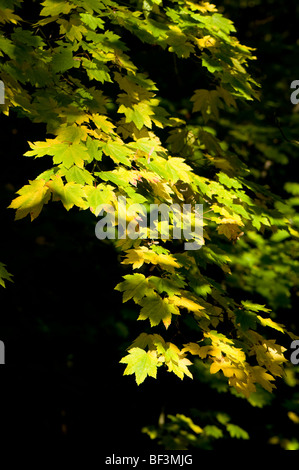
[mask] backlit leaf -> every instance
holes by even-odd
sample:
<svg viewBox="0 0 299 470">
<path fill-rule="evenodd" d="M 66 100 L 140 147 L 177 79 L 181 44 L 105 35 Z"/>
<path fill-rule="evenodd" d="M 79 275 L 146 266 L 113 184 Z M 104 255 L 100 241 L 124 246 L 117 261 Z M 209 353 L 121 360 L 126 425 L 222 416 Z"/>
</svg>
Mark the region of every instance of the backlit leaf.
<svg viewBox="0 0 299 470">
<path fill-rule="evenodd" d="M 136 380 L 137 385 L 140 385 L 145 379 L 148 376 L 155 378 L 157 374 L 158 360 L 155 353 L 153 353 L 150 351 L 146 352 L 142 349 L 135 347 L 130 350 L 128 355 L 121 359 L 121 363 L 128 364 L 124 372 L 124 375 L 128 375 L 135 374 Z"/>
<path fill-rule="evenodd" d="M 29 213 L 32 222 L 40 213 L 42 209 L 44 204 L 47 204 L 51 196 L 50 188 L 46 184 L 45 180 L 41 179 L 39 180 L 29 181 L 29 185 L 26 185 L 18 191 L 19 196 L 13 200 L 9 207 L 10 208 L 16 209 L 16 213 L 15 218 L 17 220 L 26 217 Z"/>
</svg>

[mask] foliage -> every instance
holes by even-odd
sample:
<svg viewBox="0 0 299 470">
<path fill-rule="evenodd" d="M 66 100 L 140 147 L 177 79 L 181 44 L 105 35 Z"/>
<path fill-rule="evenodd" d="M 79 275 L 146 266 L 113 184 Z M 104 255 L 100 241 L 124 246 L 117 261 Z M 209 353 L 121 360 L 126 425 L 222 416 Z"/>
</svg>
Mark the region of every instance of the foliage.
<svg viewBox="0 0 299 470">
<path fill-rule="evenodd" d="M 196 251 L 184 251 L 182 241 L 144 238 L 113 241 L 127 271 L 114 288 L 122 293 L 123 301 L 137 306 L 136 318 L 144 323 L 144 330 L 128 347 L 128 353 L 121 360 L 125 375 L 134 374 L 138 386 L 148 377 L 158 377 L 158 369 L 164 368 L 181 379 L 197 376 L 217 388 L 219 377 L 225 388 L 251 402 L 265 389 L 265 396 L 276 388 L 275 380 L 284 376 L 286 337 L 296 339 L 295 326 L 277 322 L 274 309 L 287 303 L 290 288 L 298 288 L 298 245 L 297 186 L 289 184 L 286 189 L 292 197 L 286 200 L 283 195 L 276 195 L 258 179 L 258 163 L 252 164 L 251 155 L 244 145 L 251 135 L 254 149 L 266 157 L 281 160 L 281 153 L 268 148 L 259 132 L 260 126 L 246 126 L 238 117 L 260 98 L 259 85 L 248 71 L 250 61 L 255 59 L 253 48 L 241 44 L 235 36 L 236 31 L 233 23 L 208 2 L 193 3 L 186 0 L 141 2 L 74 0 L 68 2 L 44 0 L 34 19 L 23 21 L 20 1 L 6 0 L 0 10 L 3 35 L 0 42 L 1 78 L 5 84 L 6 100 L 2 108 L 7 117 L 12 112 L 33 122 L 45 124 L 44 140 L 30 142 L 25 157 L 44 158 L 44 169 L 20 189 L 9 207 L 16 210 L 16 221 L 29 216 L 32 222 L 53 202 L 60 202 L 66 210 L 88 211 L 96 217 L 102 204 L 109 204 L 118 212 L 118 199 L 125 196 L 127 204 L 204 204 L 203 247 Z M 187 86 L 184 99 L 163 97 L 163 86 L 152 78 L 140 53 L 165 55 L 169 67 L 168 80 L 172 72 L 169 64 L 188 64 L 196 80 Z M 183 446 L 201 433 L 190 418 L 170 415 L 170 424 L 154 435 L 164 442 L 163 432 L 179 434 L 173 441 Z M 230 437 L 247 437 L 246 432 L 224 420 L 223 424 Z M 222 436 L 222 430 L 206 425 L 203 442 Z M 127 215 L 127 222 L 138 224 L 138 209 Z M 261 304 L 250 297 L 253 291 L 262 297 Z M 189 429 L 186 435 L 181 429 L 182 420 Z M 4 267 L 0 272 L 3 279 L 9 279 Z M 265 263 L 275 268 L 264 270 Z M 275 290 L 268 282 L 275 282 Z"/>
<path fill-rule="evenodd" d="M 0 263 L 0 285 L 3 287 L 5 287 L 5 281 L 12 281 L 11 276 L 13 276 L 9 273 L 8 272 L 5 265 L 2 263 Z"/>
<path fill-rule="evenodd" d="M 167 422 L 162 418 L 159 428 L 153 426 L 149 427 L 145 427 L 142 431 L 147 434 L 152 439 L 159 439 L 159 443 L 167 450 L 185 450 L 190 448 L 194 449 L 209 450 L 213 450 L 213 441 L 220 439 L 234 438 L 239 439 L 249 439 L 248 433 L 238 426 L 230 422 L 230 417 L 224 413 L 217 413 L 215 417 L 216 424 L 211 425 L 207 424 L 202 428 L 193 422 L 191 418 L 181 414 L 171 415 L 167 415 Z"/>
</svg>

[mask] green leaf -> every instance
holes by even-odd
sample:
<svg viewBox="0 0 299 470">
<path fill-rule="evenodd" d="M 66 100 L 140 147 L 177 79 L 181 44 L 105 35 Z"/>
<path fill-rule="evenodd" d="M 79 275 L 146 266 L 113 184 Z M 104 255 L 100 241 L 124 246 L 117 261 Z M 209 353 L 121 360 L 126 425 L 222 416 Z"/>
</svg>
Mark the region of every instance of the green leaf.
<svg viewBox="0 0 299 470">
<path fill-rule="evenodd" d="M 109 72 L 109 68 L 102 62 L 96 60 L 90 61 L 82 57 L 81 62 L 85 69 L 90 80 L 94 79 L 102 83 L 107 82 L 112 82 Z"/>
<path fill-rule="evenodd" d="M 192 377 L 188 354 L 200 358 L 205 382 L 220 391 L 232 387 L 247 398 L 260 386 L 272 393 L 274 377 L 283 376 L 283 348 L 255 331 L 266 325 L 274 336 L 287 332 L 282 324 L 258 314 L 270 313 L 266 303 L 289 309 L 298 285 L 298 264 L 296 260 L 299 221 L 295 211 L 298 199 L 298 184 L 281 180 L 281 188 L 275 182 L 275 165 L 269 170 L 271 163 L 285 164 L 291 159 L 293 140 L 285 139 L 280 146 L 276 127 L 267 128 L 261 108 L 241 105 L 257 96 L 257 84 L 247 71 L 253 49 L 239 44 L 232 22 L 208 2 L 145 0 L 136 3 L 90 0 L 46 0 L 22 21 L 20 16 L 25 4 L 19 0 L 2 0 L 0 19 L 3 29 L 0 39 L 1 95 L 5 84 L 5 103 L 1 110 L 7 115 L 12 111 L 17 121 L 20 116 L 40 124 L 41 140 L 31 144 L 25 155 L 37 158 L 50 157 L 30 165 L 42 164 L 41 174 L 22 188 L 9 207 L 16 209 L 16 219 L 30 215 L 33 220 L 50 200 L 61 202 L 66 210 L 75 207 L 97 216 L 104 203 L 116 208 L 119 196 L 125 195 L 128 203 L 155 204 L 194 204 L 204 201 L 207 214 L 204 218 L 204 245 L 195 253 L 183 253 L 182 241 L 150 239 L 110 240 L 127 271 L 116 287 L 125 302 L 131 299 L 139 305 L 138 320 L 149 320 L 145 328 L 169 327 L 174 315 L 180 315 L 168 331 L 170 339 L 186 344 L 183 349 L 155 334 L 140 334 L 123 360 L 127 367 L 125 373 L 134 374 L 139 384 L 148 376 L 156 377 L 157 367 L 163 364 L 179 378 Z M 206 446 L 208 427 L 202 441 L 192 441 L 197 428 L 184 415 L 178 415 L 171 425 L 182 426 L 187 433 L 176 432 L 184 449 L 187 443 Z M 197 61 L 203 74 L 190 100 L 182 95 L 182 86 L 192 91 L 197 77 L 189 73 Z M 247 301 L 240 303 L 242 291 L 247 291 L 252 299 L 265 298 L 265 306 Z M 290 138 L 294 136 L 296 113 L 288 113 Z M 284 196 L 274 197 L 265 182 L 277 186 Z M 0 264 L 0 285 L 10 277 L 5 268 Z M 232 425 L 227 432 L 234 437 L 242 436 L 242 432 Z M 174 73 L 169 84 L 169 75 L 161 69 L 169 66 Z M 283 189 L 295 197 L 285 201 Z M 221 426 L 227 427 L 229 421 L 222 416 Z M 220 370 L 222 379 L 210 376 Z M 157 85 L 144 70 L 157 78 Z M 236 105 L 236 97 L 241 101 L 240 112 Z M 119 320 L 124 327 L 126 337 L 130 330 Z M 215 121 L 213 126 L 203 125 L 209 121 Z M 278 82 L 277 89 L 286 90 Z"/>
<path fill-rule="evenodd" d="M 255 329 L 256 327 L 257 317 L 256 313 L 250 311 L 246 311 L 241 309 L 236 311 L 235 310 L 236 322 L 238 324 L 239 324 L 242 330 L 245 331 L 249 329 Z"/>
<path fill-rule="evenodd" d="M 100 18 L 90 14 L 91 13 L 80 13 L 80 17 L 85 24 L 89 26 L 92 30 L 95 30 L 97 28 L 104 29 L 104 21 Z"/>
<path fill-rule="evenodd" d="M 137 303 L 146 295 L 152 293 L 152 289 L 148 286 L 148 281 L 143 274 L 139 273 L 135 273 L 132 275 L 125 275 L 124 278 L 126 280 L 118 284 L 114 289 L 123 292 L 123 302 L 125 302 L 132 298 Z"/>
<path fill-rule="evenodd" d="M 85 194 L 90 208 L 92 212 L 96 215 L 98 215 L 100 206 L 103 204 L 111 204 L 115 201 L 116 197 L 114 192 L 113 187 L 107 184 L 100 184 L 96 186 L 84 186 L 84 194 Z"/>
<path fill-rule="evenodd" d="M 249 434 L 243 429 L 236 425 L 229 423 L 226 427 L 227 430 L 232 438 L 243 439 L 248 440 L 249 438 Z"/>
<path fill-rule="evenodd" d="M 65 175 L 67 182 L 72 182 L 77 183 L 83 185 L 86 183 L 88 185 L 92 185 L 94 180 L 94 178 L 90 172 L 83 168 L 79 168 L 78 166 L 74 165 L 71 168 L 66 171 Z"/>
<path fill-rule="evenodd" d="M 29 181 L 29 185 L 26 185 L 18 191 L 19 196 L 13 200 L 9 207 L 17 210 L 15 217 L 16 220 L 26 217 L 29 213 L 32 221 L 39 215 L 42 209 L 44 204 L 47 204 L 51 196 L 51 192 L 44 179 L 39 180 Z"/>
<path fill-rule="evenodd" d="M 223 67 L 219 59 L 217 59 L 207 55 L 208 54 L 203 53 L 201 57 L 202 61 L 202 65 L 207 68 L 209 72 L 214 73 L 217 71 L 222 71 L 223 69 Z"/>
<path fill-rule="evenodd" d="M 261 311 L 265 312 L 269 312 L 272 311 L 264 306 L 266 305 L 255 304 L 257 303 L 252 303 L 251 301 L 247 300 L 245 301 L 241 301 L 242 305 L 248 310 L 255 312 Z"/>
<path fill-rule="evenodd" d="M 218 427 L 214 425 L 206 425 L 203 429 L 204 433 L 208 436 L 210 436 L 216 439 L 222 438 L 223 436 L 223 431 Z"/>
<path fill-rule="evenodd" d="M 151 128 L 152 126 L 152 121 L 150 117 L 154 115 L 154 111 L 152 109 L 150 105 L 145 102 L 139 102 L 141 103 L 135 104 L 131 107 L 127 107 L 123 104 L 119 107 L 118 112 L 120 113 L 124 113 L 126 117 L 126 122 L 128 123 L 133 122 L 139 130 L 144 126 Z"/>
<path fill-rule="evenodd" d="M 88 154 L 91 160 L 94 160 L 101 161 L 102 157 L 102 150 L 100 149 L 100 145 L 98 140 L 96 139 L 91 139 L 89 136 L 86 141 L 86 146 Z"/>
<path fill-rule="evenodd" d="M 219 182 L 229 188 L 242 188 L 242 184 L 234 178 L 229 177 L 229 176 L 222 172 L 218 173 Z"/>
<path fill-rule="evenodd" d="M 0 11 L 0 23 L 8 23 L 10 22 L 17 25 L 18 21 L 22 21 L 22 19 L 17 15 L 15 15 L 12 9 L 6 8 L 5 9 L 1 8 Z"/>
<path fill-rule="evenodd" d="M 186 375 L 191 378 L 193 378 L 192 374 L 188 368 L 188 366 L 192 365 L 191 361 L 188 360 L 185 356 L 185 354 L 180 351 L 177 346 L 172 343 L 166 343 L 166 347 L 164 355 L 165 363 L 168 367 L 168 371 L 172 372 L 176 375 L 181 379 L 183 379 L 185 374 Z"/>
<path fill-rule="evenodd" d="M 78 167 L 82 169 L 84 164 L 84 159 L 88 158 L 87 149 L 85 145 L 79 144 L 72 144 L 70 145 L 66 143 L 64 144 L 59 144 L 55 146 L 52 150 L 54 154 L 53 159 L 54 164 L 58 164 L 62 163 L 66 168 L 70 169 L 73 165 L 77 165 Z"/>
<path fill-rule="evenodd" d="M 53 200 L 60 200 L 66 209 L 66 210 L 70 210 L 74 205 L 83 209 L 85 209 L 89 206 L 85 200 L 85 193 L 82 187 L 82 185 L 74 183 L 68 183 L 64 186 L 62 179 L 57 176 L 52 180 L 48 182 L 48 186 L 53 193 Z"/>
<path fill-rule="evenodd" d="M 72 51 L 70 48 L 57 48 L 56 51 L 57 51 L 55 55 L 53 55 L 52 64 L 54 72 L 58 72 L 63 73 L 67 70 L 71 69 L 72 67 L 76 66 L 76 62 L 74 62 Z"/>
<path fill-rule="evenodd" d="M 179 180 L 182 180 L 184 182 L 189 182 L 191 179 L 190 171 L 191 173 L 192 169 L 189 165 L 188 166 L 185 162 L 183 158 L 176 157 L 172 157 L 167 160 L 165 164 L 165 168 L 169 176 L 173 183 L 175 183 Z"/>
<path fill-rule="evenodd" d="M 5 287 L 5 281 L 8 281 L 13 282 L 12 280 L 12 276 L 6 269 L 6 265 L 0 262 L 0 285 L 3 287 Z"/>
<path fill-rule="evenodd" d="M 61 14 L 68 14 L 74 7 L 75 9 L 75 5 L 63 0 L 46 0 L 40 4 L 44 6 L 43 7 L 40 13 L 41 16 L 53 16 Z"/>
<path fill-rule="evenodd" d="M 167 293 L 169 297 L 173 296 L 175 294 L 180 292 L 180 289 L 184 288 L 186 284 L 184 280 L 180 279 L 179 275 L 177 273 L 176 275 L 171 277 L 172 278 L 166 277 L 149 276 L 148 281 L 149 285 L 152 285 L 159 294 L 166 293 Z"/>
</svg>

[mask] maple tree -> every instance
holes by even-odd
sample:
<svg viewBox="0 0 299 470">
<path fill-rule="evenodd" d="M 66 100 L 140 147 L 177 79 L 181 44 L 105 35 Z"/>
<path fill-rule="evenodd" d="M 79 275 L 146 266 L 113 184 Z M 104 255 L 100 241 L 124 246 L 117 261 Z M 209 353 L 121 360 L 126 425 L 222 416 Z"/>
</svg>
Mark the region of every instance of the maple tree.
<svg viewBox="0 0 299 470">
<path fill-rule="evenodd" d="M 15 213 L 16 221 L 29 216 L 33 222 L 47 204 L 61 203 L 67 211 L 73 208 L 91 212 L 96 222 L 101 204 L 111 204 L 117 212 L 118 197 L 125 197 L 128 204 L 204 204 L 203 247 L 196 251 L 183 250 L 182 240 L 153 240 L 146 238 L 111 240 L 128 272 L 117 283 L 115 290 L 121 293 L 123 302 L 130 302 L 137 306 L 141 332 L 131 343 L 120 362 L 125 365 L 124 375 L 134 375 L 138 385 L 150 377 L 159 379 L 159 369 L 163 368 L 184 380 L 192 379 L 195 369 L 212 382 L 215 376 L 224 377 L 230 392 L 256 404 L 264 390 L 271 394 L 276 387 L 275 382 L 284 375 L 285 358 L 285 335 L 291 340 L 297 338 L 295 328 L 275 321 L 275 303 L 270 308 L 267 294 L 265 304 L 257 304 L 251 299 L 245 272 L 240 275 L 244 280 L 243 299 L 235 298 L 230 289 L 240 282 L 235 266 L 249 263 L 247 253 L 252 244 L 261 245 L 273 256 L 272 243 L 286 237 L 294 245 L 299 236 L 297 220 L 289 216 L 292 211 L 282 198 L 254 180 L 249 162 L 229 143 L 230 135 L 224 135 L 231 116 L 238 116 L 238 109 L 246 103 L 257 103 L 259 98 L 259 83 L 249 74 L 249 65 L 255 58 L 253 49 L 238 42 L 233 22 L 218 12 L 216 6 L 207 2 L 194 3 L 187 0 L 130 2 L 83 0 L 62 1 L 44 0 L 34 21 L 23 21 L 20 0 L 4 0 L 0 13 L 3 35 L 0 40 L 1 65 L 0 72 L 6 95 L 2 111 L 7 117 L 12 109 L 20 116 L 45 125 L 44 139 L 29 143 L 25 156 L 47 161 L 45 170 L 37 176 L 31 175 L 9 206 Z M 176 60 L 193 62 L 198 79 L 195 88 L 187 90 L 187 104 L 174 103 L 166 99 L 149 71 L 139 65 L 132 38 L 144 47 L 167 53 Z M 178 414 L 168 426 L 184 426 L 205 439 L 223 432 L 216 427 L 200 428 L 190 419 Z M 218 421 L 231 436 L 247 438 L 247 434 L 224 415 L 218 415 Z M 0 283 L 12 279 L 5 266 L 0 264 Z M 234 127 L 233 138 L 241 140 L 244 130 Z M 158 436 L 157 431 L 146 429 L 152 439 Z M 289 186 L 290 192 L 297 196 L 298 187 Z M 127 223 L 136 218 L 135 213 L 127 215 Z M 255 256 L 251 267 L 259 269 Z M 259 282 L 250 280 L 258 284 L 257 289 L 266 289 Z M 217 127 L 223 118 L 222 133 Z"/>
</svg>

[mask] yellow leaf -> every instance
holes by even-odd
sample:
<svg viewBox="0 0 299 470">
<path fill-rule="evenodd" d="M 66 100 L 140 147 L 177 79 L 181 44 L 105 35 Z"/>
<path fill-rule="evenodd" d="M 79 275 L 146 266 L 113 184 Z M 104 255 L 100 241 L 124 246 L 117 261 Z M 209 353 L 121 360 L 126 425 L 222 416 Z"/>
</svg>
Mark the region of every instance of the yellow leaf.
<svg viewBox="0 0 299 470">
<path fill-rule="evenodd" d="M 198 3 L 196 2 L 186 1 L 186 5 L 192 10 L 196 11 L 197 10 L 201 12 L 202 13 L 212 12 L 216 12 L 217 11 L 217 7 L 215 5 L 208 2 L 203 2 L 205 1 Z"/>
<path fill-rule="evenodd" d="M 193 312 L 193 313 L 202 315 L 204 314 L 200 311 L 205 309 L 204 308 L 204 307 L 200 305 L 196 302 L 184 296 L 179 296 L 175 295 L 171 297 L 170 296 L 169 301 L 172 303 L 181 308 L 185 308 L 189 311 Z"/>
<path fill-rule="evenodd" d="M 187 343 L 189 344 L 185 344 L 183 350 L 182 348 L 182 353 L 186 352 L 190 352 L 193 355 L 200 355 L 201 351 L 201 347 L 196 343 Z"/>
<path fill-rule="evenodd" d="M 145 263 L 150 263 L 154 265 L 160 265 L 164 269 L 170 272 L 174 272 L 174 269 L 180 267 L 179 263 L 175 259 L 172 255 L 168 254 L 158 254 L 151 250 L 143 246 L 136 249 L 126 250 L 127 255 L 126 259 L 121 263 L 126 264 L 133 264 L 133 269 L 136 269 L 140 267 Z"/>
<path fill-rule="evenodd" d="M 285 332 L 284 325 L 276 323 L 270 318 L 264 318 L 258 315 L 257 316 L 257 317 L 260 322 L 263 326 L 268 326 L 279 331 L 283 333 Z"/>
<path fill-rule="evenodd" d="M 299 232 L 291 227 L 288 227 L 288 229 L 291 235 L 295 236 L 293 237 L 299 238 Z"/>
<path fill-rule="evenodd" d="M 295 413 L 291 411 L 289 411 L 288 414 L 289 419 L 295 423 L 295 424 L 299 424 L 299 416 Z"/>
<path fill-rule="evenodd" d="M 252 374 L 254 381 L 260 384 L 265 389 L 271 393 L 274 387 L 276 389 L 275 385 L 271 384 L 271 381 L 274 381 L 274 377 L 271 375 L 267 373 L 265 369 L 259 366 L 255 366 L 253 367 L 252 368 Z"/>
<path fill-rule="evenodd" d="M 138 320 L 142 320 L 149 319 L 152 327 L 158 325 L 162 321 L 166 329 L 171 325 L 172 314 L 179 315 L 179 309 L 173 305 L 168 302 L 168 298 L 161 298 L 158 294 L 154 293 L 147 296 L 140 300 L 139 303 L 142 307 Z"/>
<path fill-rule="evenodd" d="M 98 114 L 93 114 L 92 117 L 91 117 L 97 128 L 101 130 L 105 133 L 110 134 L 112 133 L 115 134 L 114 130 L 115 126 L 110 122 L 106 116 Z"/>
<path fill-rule="evenodd" d="M 217 373 L 220 369 L 221 368 L 219 363 L 217 362 L 213 362 L 210 367 L 210 373 L 213 374 Z"/>
<path fill-rule="evenodd" d="M 165 359 L 165 363 L 167 366 L 169 372 L 174 372 L 179 378 L 184 379 L 184 374 L 192 378 L 193 377 L 187 366 L 192 365 L 191 361 L 188 360 L 183 353 L 183 352 L 178 349 L 177 346 L 172 343 L 167 343 L 167 348 L 164 355 Z"/>
<path fill-rule="evenodd" d="M 212 36 L 208 35 L 198 39 L 199 38 L 195 38 L 195 41 L 198 46 L 198 47 L 203 48 L 207 48 L 212 47 L 215 45 L 216 41 Z"/>
<path fill-rule="evenodd" d="M 171 177 L 171 182 L 175 183 L 179 180 L 183 181 L 183 182 L 187 183 L 191 181 L 191 174 L 192 168 L 188 165 L 185 162 L 183 158 L 176 157 L 172 157 L 167 160 L 165 164 L 165 168 L 167 172 Z"/>
</svg>

